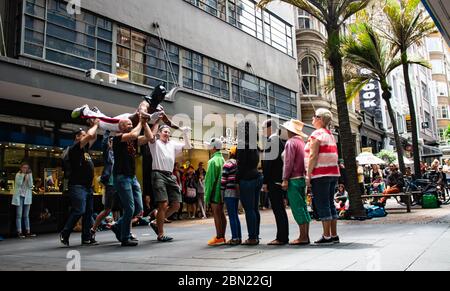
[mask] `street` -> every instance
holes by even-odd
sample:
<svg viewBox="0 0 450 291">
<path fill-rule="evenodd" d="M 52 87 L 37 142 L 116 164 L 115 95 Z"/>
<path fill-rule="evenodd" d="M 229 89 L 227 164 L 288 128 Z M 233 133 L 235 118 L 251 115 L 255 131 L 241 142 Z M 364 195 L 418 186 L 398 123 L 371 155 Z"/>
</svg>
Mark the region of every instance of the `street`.
<svg viewBox="0 0 450 291">
<path fill-rule="evenodd" d="M 329 270 L 450 270 L 450 206 L 444 206 L 438 209 L 415 209 L 409 214 L 402 211 L 391 211 L 387 217 L 363 221 L 344 221 L 338 223 L 341 244 L 329 246 L 269 246 L 265 245 L 276 236 L 272 210 L 261 211 L 261 244 L 255 247 L 247 246 L 230 246 L 208 247 L 206 243 L 214 233 L 213 220 L 188 220 L 166 224 L 166 233 L 174 237 L 174 241 L 170 243 L 158 243 L 152 229 L 145 227 L 133 228 L 140 240 L 138 247 L 124 248 L 115 240 L 112 232 L 106 231 L 97 233 L 98 246 L 80 247 L 80 233 L 71 234 L 71 248 L 63 248 L 59 243 L 57 234 L 41 235 L 37 238 L 24 240 L 10 239 L 0 242 L 0 270 L 45 270 L 62 271 L 79 267 L 82 271 L 95 270 L 129 270 L 190 271 L 253 271 Z M 310 237 L 312 241 L 320 237 L 322 224 L 314 221 L 311 225 Z M 299 234 L 289 210 L 291 240 Z M 241 215 L 243 235 L 246 234 L 245 217 Z M 74 261 L 80 253 L 79 265 Z"/>
</svg>

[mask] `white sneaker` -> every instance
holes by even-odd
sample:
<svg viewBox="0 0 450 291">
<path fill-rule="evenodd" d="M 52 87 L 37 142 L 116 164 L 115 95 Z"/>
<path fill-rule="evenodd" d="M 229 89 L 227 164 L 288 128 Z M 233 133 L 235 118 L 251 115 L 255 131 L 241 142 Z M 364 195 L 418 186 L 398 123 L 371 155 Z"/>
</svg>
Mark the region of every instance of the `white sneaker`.
<svg viewBox="0 0 450 291">
<path fill-rule="evenodd" d="M 78 118 L 83 116 L 83 113 L 85 108 L 89 108 L 90 107 L 86 104 L 82 106 L 74 109 L 71 114 L 71 117 L 74 119 Z"/>
</svg>

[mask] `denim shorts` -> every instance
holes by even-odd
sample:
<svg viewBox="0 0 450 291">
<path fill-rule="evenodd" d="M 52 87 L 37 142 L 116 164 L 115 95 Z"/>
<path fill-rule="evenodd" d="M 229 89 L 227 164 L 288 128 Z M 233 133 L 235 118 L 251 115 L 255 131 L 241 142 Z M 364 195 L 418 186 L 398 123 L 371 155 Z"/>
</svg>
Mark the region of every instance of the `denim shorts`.
<svg viewBox="0 0 450 291">
<path fill-rule="evenodd" d="M 314 203 L 318 216 L 321 221 L 327 221 L 334 220 L 338 219 L 338 215 L 334 203 L 334 198 L 335 190 L 338 179 L 337 177 L 322 177 L 311 180 L 312 192 Z"/>
</svg>

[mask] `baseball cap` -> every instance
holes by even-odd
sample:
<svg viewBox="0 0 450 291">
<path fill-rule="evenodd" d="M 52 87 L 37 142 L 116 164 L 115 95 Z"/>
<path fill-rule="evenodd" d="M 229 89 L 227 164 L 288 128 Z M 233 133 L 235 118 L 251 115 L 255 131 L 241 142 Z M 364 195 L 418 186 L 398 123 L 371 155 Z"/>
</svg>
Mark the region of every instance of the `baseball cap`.
<svg viewBox="0 0 450 291">
<path fill-rule="evenodd" d="M 83 131 L 84 131 L 84 129 L 80 127 L 81 128 L 77 128 L 73 133 L 73 135 L 74 137 L 79 134 Z"/>
<path fill-rule="evenodd" d="M 223 146 L 223 145 L 222 141 L 218 138 L 213 138 L 215 137 L 211 138 L 209 142 L 205 142 L 209 149 L 214 149 L 221 150 Z"/>
</svg>

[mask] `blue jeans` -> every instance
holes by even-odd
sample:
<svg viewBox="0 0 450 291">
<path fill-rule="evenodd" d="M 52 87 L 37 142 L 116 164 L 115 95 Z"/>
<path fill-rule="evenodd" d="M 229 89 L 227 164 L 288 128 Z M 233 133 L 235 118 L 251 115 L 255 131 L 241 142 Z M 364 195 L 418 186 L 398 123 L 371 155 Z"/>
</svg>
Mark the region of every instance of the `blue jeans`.
<svg viewBox="0 0 450 291">
<path fill-rule="evenodd" d="M 312 179 L 311 182 L 313 198 L 317 213 L 321 221 L 327 221 L 334 220 L 338 219 L 336 208 L 334 204 L 334 196 L 336 188 L 337 181 L 337 177 L 323 177 L 321 178 Z"/>
<path fill-rule="evenodd" d="M 20 197 L 20 206 L 17 206 L 16 211 L 16 223 L 17 231 L 18 233 L 22 233 L 22 219 L 23 217 L 26 232 L 30 232 L 30 227 L 29 216 L 30 206 L 32 205 L 24 205 L 25 197 Z"/>
<path fill-rule="evenodd" d="M 82 218 L 82 241 L 87 241 L 91 239 L 90 230 L 94 222 L 93 217 L 93 191 L 92 187 L 88 187 L 81 185 L 69 185 L 68 191 L 70 196 L 71 202 L 71 210 L 67 221 L 61 233 L 64 237 L 69 238 L 72 231 L 81 216 Z"/>
<path fill-rule="evenodd" d="M 250 239 L 259 239 L 260 222 L 259 203 L 259 198 L 262 186 L 263 180 L 261 174 L 259 177 L 252 180 L 240 180 L 240 199 L 244 208 L 249 238 Z"/>
<path fill-rule="evenodd" d="M 114 184 L 123 209 L 123 214 L 117 223 L 118 228 L 120 231 L 120 240 L 123 242 L 130 240 L 131 225 L 131 221 L 133 217 L 138 215 L 143 209 L 142 194 L 140 185 L 137 180 L 136 176 L 129 176 L 119 175 L 114 177 Z"/>
<path fill-rule="evenodd" d="M 229 197 L 225 197 L 224 199 L 226 206 L 229 218 L 231 231 L 232 233 L 232 239 L 242 239 L 241 228 L 240 222 L 238 214 L 239 198 Z"/>
</svg>

